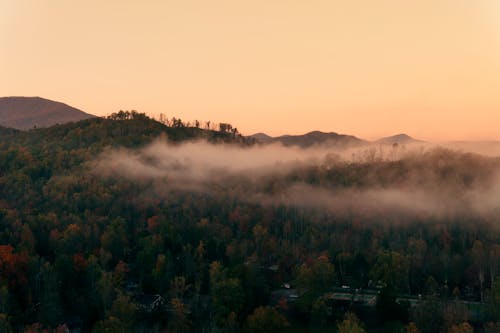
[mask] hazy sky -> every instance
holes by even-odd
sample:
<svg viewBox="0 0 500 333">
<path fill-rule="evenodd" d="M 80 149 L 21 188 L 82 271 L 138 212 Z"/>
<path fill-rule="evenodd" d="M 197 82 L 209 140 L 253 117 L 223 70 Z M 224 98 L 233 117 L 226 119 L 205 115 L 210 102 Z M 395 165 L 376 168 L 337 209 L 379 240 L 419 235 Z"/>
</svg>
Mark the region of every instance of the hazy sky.
<svg viewBox="0 0 500 333">
<path fill-rule="evenodd" d="M 500 139 L 500 0 L 233 0 L 156 0 L 92 0 L 78 1 L 56 0 L 0 0 L 0 96 L 39 96 L 64 102 L 96 115 L 105 115 L 120 109 L 134 109 L 151 114 L 163 113 L 189 120 L 227 121 L 237 126 L 245 134 L 262 131 L 272 134 L 301 133 L 314 129 L 352 134 L 366 138 L 405 132 L 423 139 Z"/>
</svg>

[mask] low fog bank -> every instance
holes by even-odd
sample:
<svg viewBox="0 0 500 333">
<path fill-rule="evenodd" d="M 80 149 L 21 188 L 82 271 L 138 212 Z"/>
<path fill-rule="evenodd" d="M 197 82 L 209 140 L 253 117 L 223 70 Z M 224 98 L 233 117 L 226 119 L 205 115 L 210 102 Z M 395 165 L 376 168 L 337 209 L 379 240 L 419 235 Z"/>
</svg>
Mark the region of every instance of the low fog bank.
<svg viewBox="0 0 500 333">
<path fill-rule="evenodd" d="M 440 145 L 446 148 L 462 152 L 469 152 L 492 157 L 500 157 L 500 141 L 456 141 L 452 142 L 441 143 Z"/>
<path fill-rule="evenodd" d="M 500 213 L 500 203 L 498 199 L 500 194 L 500 183 L 484 191 L 476 189 L 458 193 L 449 191 L 435 190 L 386 188 L 350 189 L 344 189 L 332 190 L 297 182 L 276 194 L 258 193 L 253 197 L 258 203 L 277 205 L 289 205 L 304 208 L 321 210 L 331 215 L 339 217 L 357 217 L 382 219 L 398 217 L 400 218 L 407 217 L 423 219 L 436 219 L 477 218 L 491 219 Z"/>
<path fill-rule="evenodd" d="M 151 183 L 156 190 L 154 195 L 162 195 L 174 191 L 192 191 L 216 196 L 222 194 L 232 196 L 240 200 L 266 205 L 287 205 L 321 210 L 336 215 L 383 217 L 391 214 L 408 215 L 424 218 L 453 218 L 467 215 L 489 218 L 500 214 L 500 159 L 474 154 L 452 151 L 432 144 L 396 145 L 369 145 L 355 149 L 330 149 L 326 147 L 317 147 L 305 149 L 272 145 L 259 145 L 243 148 L 236 145 L 222 144 L 216 145 L 205 142 L 189 142 L 178 145 L 157 141 L 139 150 L 122 149 L 105 151 L 92 165 L 93 173 L 101 177 L 109 177 Z"/>
</svg>

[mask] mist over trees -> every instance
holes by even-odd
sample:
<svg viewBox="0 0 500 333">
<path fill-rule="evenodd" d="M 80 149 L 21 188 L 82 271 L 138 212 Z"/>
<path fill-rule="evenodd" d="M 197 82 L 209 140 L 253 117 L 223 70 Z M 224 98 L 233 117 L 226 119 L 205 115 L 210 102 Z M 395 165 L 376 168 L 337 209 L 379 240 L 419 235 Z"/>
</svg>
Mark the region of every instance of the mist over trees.
<svg viewBox="0 0 500 333">
<path fill-rule="evenodd" d="M 242 136 L 231 124 L 196 121 L 189 124 L 177 118 L 155 121 L 136 111 L 121 111 L 109 116 L 24 132 L 0 128 L 0 332 L 64 332 L 78 328 L 86 332 L 293 332 L 307 329 L 316 332 L 497 332 L 500 320 L 500 204 L 499 159 L 438 148 L 380 155 L 369 148 L 355 152 L 289 148 L 273 145 L 263 147 Z"/>
</svg>

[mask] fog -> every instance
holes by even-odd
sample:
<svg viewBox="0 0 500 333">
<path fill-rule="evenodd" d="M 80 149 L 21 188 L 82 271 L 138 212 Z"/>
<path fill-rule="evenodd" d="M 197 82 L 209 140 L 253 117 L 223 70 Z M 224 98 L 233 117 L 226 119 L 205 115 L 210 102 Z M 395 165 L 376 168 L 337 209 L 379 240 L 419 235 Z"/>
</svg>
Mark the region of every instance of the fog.
<svg viewBox="0 0 500 333">
<path fill-rule="evenodd" d="M 231 176 L 263 176 L 269 174 L 284 174 L 289 170 L 300 165 L 312 165 L 320 163 L 320 159 L 325 157 L 330 152 L 322 148 L 305 149 L 284 147 L 280 145 L 272 145 L 245 147 L 228 144 L 211 144 L 204 141 L 190 142 L 177 145 L 169 144 L 161 141 L 157 141 L 142 149 L 138 150 L 121 149 L 117 150 L 111 150 L 104 152 L 94 164 L 95 170 L 104 176 L 116 176 L 129 177 L 135 179 L 167 178 L 172 181 L 172 186 L 176 186 L 177 183 L 195 185 L 201 185 L 207 181 L 221 180 Z M 339 161 L 342 158 L 338 154 Z"/>
<path fill-rule="evenodd" d="M 423 144 L 404 146 L 369 146 L 352 149 L 332 149 L 321 147 L 305 149 L 272 145 L 259 145 L 245 147 L 229 144 L 212 144 L 205 142 L 190 142 L 174 145 L 159 140 L 141 149 L 118 149 L 105 151 L 91 164 L 94 174 L 104 177 L 151 183 L 156 190 L 154 195 L 163 195 L 172 191 L 189 191 L 216 195 L 222 192 L 244 201 L 266 205 L 286 205 L 314 209 L 341 216 L 383 217 L 388 215 L 413 216 L 424 218 L 454 218 L 467 215 L 490 218 L 500 213 L 500 164 L 497 159 L 480 155 L 453 151 L 430 144 Z"/>
</svg>

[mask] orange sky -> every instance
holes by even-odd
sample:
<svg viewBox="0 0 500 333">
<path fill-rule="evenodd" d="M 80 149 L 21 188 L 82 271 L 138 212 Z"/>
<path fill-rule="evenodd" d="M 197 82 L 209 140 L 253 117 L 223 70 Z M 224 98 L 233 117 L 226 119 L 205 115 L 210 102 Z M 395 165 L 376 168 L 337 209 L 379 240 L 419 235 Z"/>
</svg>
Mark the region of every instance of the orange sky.
<svg viewBox="0 0 500 333">
<path fill-rule="evenodd" d="M 187 120 L 199 119 L 232 122 L 246 135 L 260 130 L 270 134 L 303 133 L 313 129 L 353 134 L 367 139 L 402 132 L 424 139 L 500 139 L 500 0 L 229 0 L 143 0 L 70 1 L 64 0 L 0 0 L 0 96 L 39 96 L 64 102 L 96 115 L 104 115 L 122 109 L 134 109 L 151 114 L 163 113 Z"/>
</svg>

